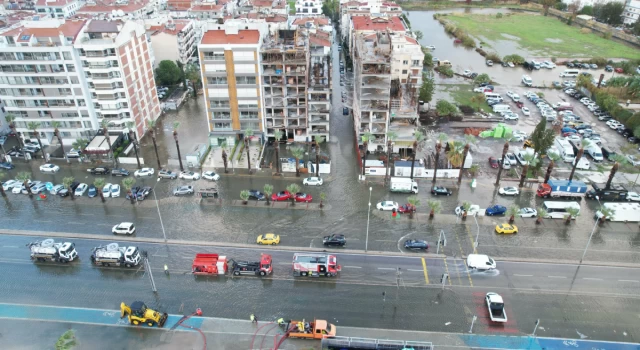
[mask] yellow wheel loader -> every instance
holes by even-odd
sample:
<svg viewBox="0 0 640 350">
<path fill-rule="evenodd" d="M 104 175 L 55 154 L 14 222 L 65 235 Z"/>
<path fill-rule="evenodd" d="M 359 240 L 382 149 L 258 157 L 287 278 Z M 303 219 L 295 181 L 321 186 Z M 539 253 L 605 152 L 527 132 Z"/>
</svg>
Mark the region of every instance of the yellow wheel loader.
<svg viewBox="0 0 640 350">
<path fill-rule="evenodd" d="M 142 301 L 135 301 L 129 306 L 122 302 L 120 307 L 121 309 L 121 318 L 128 317 L 130 324 L 136 325 L 145 324 L 151 327 L 156 326 L 163 327 L 168 317 L 168 313 L 160 313 L 147 307 Z"/>
</svg>

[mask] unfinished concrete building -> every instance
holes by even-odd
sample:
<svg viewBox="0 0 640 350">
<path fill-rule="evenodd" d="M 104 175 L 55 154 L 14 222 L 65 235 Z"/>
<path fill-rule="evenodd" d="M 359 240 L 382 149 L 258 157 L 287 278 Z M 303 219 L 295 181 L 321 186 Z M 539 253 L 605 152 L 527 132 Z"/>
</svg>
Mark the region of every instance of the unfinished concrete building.
<svg viewBox="0 0 640 350">
<path fill-rule="evenodd" d="M 322 32 L 318 32 L 310 34 L 310 52 L 309 93 L 309 126 L 311 137 L 322 136 L 329 142 L 329 124 L 331 104 L 332 79 L 331 70 L 331 55 L 330 57 L 331 43 L 330 34 Z"/>
</svg>

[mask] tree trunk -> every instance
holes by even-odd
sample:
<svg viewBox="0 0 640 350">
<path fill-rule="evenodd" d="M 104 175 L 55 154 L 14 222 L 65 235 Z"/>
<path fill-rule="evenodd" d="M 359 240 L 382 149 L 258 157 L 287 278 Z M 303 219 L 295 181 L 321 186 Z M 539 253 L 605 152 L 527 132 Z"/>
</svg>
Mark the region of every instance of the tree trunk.
<svg viewBox="0 0 640 350">
<path fill-rule="evenodd" d="M 504 145 L 503 147 L 502 158 L 502 164 L 504 164 L 506 156 L 507 153 L 509 148 L 509 144 L 507 140 Z M 500 166 L 498 172 L 496 181 L 495 186 L 499 186 L 501 177 L 501 174 L 503 170 L 503 166 Z"/>
<path fill-rule="evenodd" d="M 414 142 L 413 149 L 412 161 L 411 166 L 410 179 L 413 180 L 414 176 L 414 167 L 416 159 L 417 147 L 417 142 Z"/>
<path fill-rule="evenodd" d="M 129 133 L 129 137 L 132 143 L 133 143 L 135 155 L 136 157 L 138 168 L 141 168 L 141 165 L 138 152 L 137 145 L 137 141 L 135 138 L 135 133 L 134 133 L 130 131 Z"/>
<path fill-rule="evenodd" d="M 270 203 L 270 198 L 271 194 L 267 195 L 265 192 L 266 205 L 269 205 Z"/>
<path fill-rule="evenodd" d="M 565 224 L 568 224 L 566 225 L 570 224 L 571 220 L 571 215 L 568 215 L 567 219 L 566 220 Z"/>
<path fill-rule="evenodd" d="M 226 151 L 223 148 L 222 153 L 222 155 L 224 167 L 224 172 L 227 173 L 228 173 L 228 163 Z"/>
<path fill-rule="evenodd" d="M 320 157 L 319 150 L 319 145 L 316 141 L 316 177 L 319 177 L 319 155 Z"/>
<path fill-rule="evenodd" d="M 513 215 L 511 215 L 509 219 L 509 223 L 513 223 L 515 219 L 515 216 Z"/>
<path fill-rule="evenodd" d="M 64 152 L 64 147 L 60 133 L 58 129 L 55 129 L 55 134 L 57 138 L 59 143 L 62 150 L 63 155 L 66 162 L 68 163 L 70 162 L 65 151 Z"/>
<path fill-rule="evenodd" d="M 524 182 L 527 176 L 529 166 L 528 164 L 524 166 L 522 170 L 523 170 L 521 176 L 519 184 L 519 188 L 522 188 L 524 184 Z"/>
<path fill-rule="evenodd" d="M 276 173 L 278 176 L 281 172 L 280 162 L 279 151 L 280 142 L 276 140 L 276 145 L 275 149 L 276 153 Z"/>
<path fill-rule="evenodd" d="M 101 198 L 101 200 L 104 204 L 105 200 L 104 195 L 102 190 L 101 189 L 97 189 L 98 192 Z"/>
<path fill-rule="evenodd" d="M 295 194 L 292 194 L 291 200 L 292 202 L 292 206 L 295 206 Z"/>
<path fill-rule="evenodd" d="M 321 199 L 319 207 L 322 208 L 323 208 L 323 202 Z"/>
<path fill-rule="evenodd" d="M 385 175 L 385 181 L 384 185 L 386 186 L 389 179 L 389 172 L 391 161 L 391 157 L 392 143 L 390 142 L 388 142 L 387 147 L 388 148 L 387 153 L 387 163 Z"/>
<path fill-rule="evenodd" d="M 162 168 L 161 165 L 159 157 L 158 152 L 157 146 L 156 139 L 154 132 L 152 130 L 151 134 L 152 140 L 154 147 L 156 157 L 158 166 L 158 170 Z"/>
<path fill-rule="evenodd" d="M 28 194 L 31 198 L 33 194 L 30 187 L 27 182 L 28 181 L 24 181 L 24 183 L 23 184 L 28 192 Z"/>
<path fill-rule="evenodd" d="M 362 164 L 362 175 L 364 178 L 365 174 L 365 169 L 366 157 L 368 146 L 368 142 L 364 142 L 363 144 L 364 148 L 363 146 Z"/>
<path fill-rule="evenodd" d="M 299 158 L 296 157 L 295 159 L 296 163 L 295 165 L 296 173 L 296 177 L 300 177 L 299 166 Z"/>
<path fill-rule="evenodd" d="M 435 214 L 434 210 L 433 209 L 430 211 L 429 218 L 432 219 L 433 219 Z"/>
<path fill-rule="evenodd" d="M 468 143 L 467 143 L 464 148 L 464 150 L 462 162 L 458 179 L 458 185 L 460 185 L 462 180 L 463 174 L 464 164 L 466 160 L 470 148 L 470 144 Z"/>
<path fill-rule="evenodd" d="M 68 189 L 69 193 L 70 196 L 72 200 L 75 200 L 74 190 L 73 192 L 70 186 Z"/>
<path fill-rule="evenodd" d="M 468 215 L 466 210 L 464 210 L 462 214 L 462 220 L 465 221 L 466 221 L 467 217 L 467 215 Z"/>
<path fill-rule="evenodd" d="M 250 157 L 250 142 L 248 137 L 245 137 L 245 144 L 247 155 L 247 160 L 248 164 L 249 174 L 252 174 L 252 171 Z"/>
<path fill-rule="evenodd" d="M 44 149 L 42 145 L 40 137 L 37 131 L 34 131 L 34 133 L 35 135 L 41 150 L 41 153 L 44 161 L 47 162 L 47 159 L 44 152 Z"/>
<path fill-rule="evenodd" d="M 605 189 L 609 189 L 611 185 L 611 183 L 619 167 L 619 163 L 617 161 L 613 166 L 610 172 L 610 174 L 608 180 L 606 184 Z"/>
<path fill-rule="evenodd" d="M 555 161 L 551 160 L 547 169 L 547 171 L 544 180 L 544 184 L 548 184 L 546 183 L 548 182 L 552 171 L 554 166 L 554 162 Z"/>
<path fill-rule="evenodd" d="M 176 146 L 178 157 L 180 167 L 181 171 L 184 171 L 183 163 L 182 162 L 180 150 L 178 138 L 178 135 L 176 131 L 174 131 L 173 134 Z"/>
<path fill-rule="evenodd" d="M 116 168 L 118 167 L 118 163 L 117 158 L 116 158 L 114 153 L 113 152 L 112 145 L 109 137 L 108 132 L 106 128 L 103 128 L 103 133 L 107 141 L 109 149 L 109 154 L 110 152 L 114 159 L 114 163 Z"/>
<path fill-rule="evenodd" d="M 129 189 L 128 193 L 130 198 L 130 201 L 132 205 L 135 204 L 132 192 Z"/>
<path fill-rule="evenodd" d="M 575 158 L 575 163 L 572 168 L 569 178 L 569 181 L 572 181 L 576 168 L 582 156 L 583 156 L 584 150 L 583 148 L 580 148 Z"/>
<path fill-rule="evenodd" d="M 3 186 L 0 185 L 0 192 L 3 197 L 6 197 L 6 194 L 4 190 Z"/>
<path fill-rule="evenodd" d="M 439 156 L 441 151 L 441 147 L 442 147 L 440 142 L 439 141 L 436 145 L 435 163 L 434 166 L 434 173 L 433 177 L 432 182 L 434 185 L 436 182 L 436 178 L 439 162 Z"/>
<path fill-rule="evenodd" d="M 541 224 L 542 222 L 542 216 L 537 216 L 536 223 L 537 224 Z"/>
</svg>

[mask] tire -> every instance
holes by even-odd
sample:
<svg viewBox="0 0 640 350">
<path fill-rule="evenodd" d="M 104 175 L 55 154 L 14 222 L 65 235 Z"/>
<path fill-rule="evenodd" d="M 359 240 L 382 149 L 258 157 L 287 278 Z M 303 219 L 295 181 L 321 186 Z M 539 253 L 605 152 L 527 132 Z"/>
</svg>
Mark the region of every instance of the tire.
<svg viewBox="0 0 640 350">
<path fill-rule="evenodd" d="M 125 267 L 130 268 L 133 266 L 129 263 L 127 263 L 126 262 Z"/>
<path fill-rule="evenodd" d="M 301 272 L 300 275 L 304 277 L 308 276 L 308 272 Z"/>
<path fill-rule="evenodd" d="M 262 242 L 258 242 L 259 245 L 263 245 L 263 243 Z"/>
<path fill-rule="evenodd" d="M 274 242 L 270 245 L 276 245 L 276 243 Z"/>
<path fill-rule="evenodd" d="M 103 262 L 100 264 L 104 267 L 108 267 L 110 265 L 108 263 L 104 262 Z"/>
<path fill-rule="evenodd" d="M 139 325 L 141 323 L 137 320 L 133 320 L 132 319 L 131 324 L 135 325 Z"/>
<path fill-rule="evenodd" d="M 147 324 L 149 327 L 153 327 L 155 324 L 155 322 L 154 321 L 151 321 L 147 322 Z"/>
<path fill-rule="evenodd" d="M 260 271 L 259 274 L 261 276 L 265 276 L 266 274 L 266 272 L 264 271 Z"/>
<path fill-rule="evenodd" d="M 234 270 L 233 275 L 238 276 L 240 275 L 240 272 L 239 271 L 235 271 Z"/>
<path fill-rule="evenodd" d="M 326 277 L 330 277 L 330 274 L 329 273 L 325 273 L 324 276 Z"/>
</svg>

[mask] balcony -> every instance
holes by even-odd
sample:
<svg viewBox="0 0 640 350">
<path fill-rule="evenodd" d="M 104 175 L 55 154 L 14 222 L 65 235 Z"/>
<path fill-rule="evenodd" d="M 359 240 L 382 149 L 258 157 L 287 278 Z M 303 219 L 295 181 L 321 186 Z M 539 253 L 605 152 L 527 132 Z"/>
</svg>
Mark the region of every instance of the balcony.
<svg viewBox="0 0 640 350">
<path fill-rule="evenodd" d="M 115 79 L 119 79 L 122 78 L 118 75 L 112 74 L 105 74 L 95 73 L 88 76 L 88 79 L 101 80 Z"/>
</svg>

